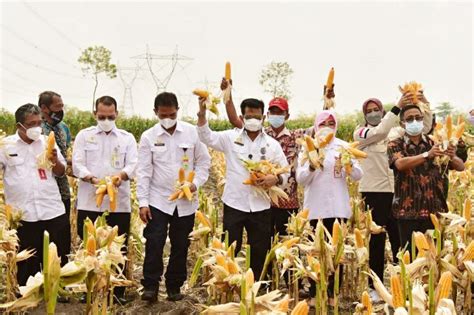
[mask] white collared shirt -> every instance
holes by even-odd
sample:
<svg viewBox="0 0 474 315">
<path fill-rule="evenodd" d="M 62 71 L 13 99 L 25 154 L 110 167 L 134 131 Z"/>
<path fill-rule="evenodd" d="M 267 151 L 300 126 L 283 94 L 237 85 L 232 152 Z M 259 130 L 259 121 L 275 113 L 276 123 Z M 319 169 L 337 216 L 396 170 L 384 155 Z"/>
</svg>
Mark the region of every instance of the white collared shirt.
<svg viewBox="0 0 474 315">
<path fill-rule="evenodd" d="M 199 206 L 196 194 L 191 202 L 185 199 L 171 201 L 167 200 L 171 194 L 175 192 L 175 186 L 178 179 L 179 169 L 184 166 L 187 175 L 191 170 L 195 170 L 194 184 L 198 188 L 204 184 L 208 179 L 210 164 L 210 155 L 205 145 L 200 141 L 194 125 L 178 120 L 174 133 L 170 135 L 159 123 L 144 132 L 141 137 L 139 147 L 139 159 L 137 169 L 137 196 L 140 207 L 152 206 L 167 214 L 172 215 L 177 207 L 179 217 L 193 214 Z"/>
<path fill-rule="evenodd" d="M 74 141 L 73 156 L 72 162 L 74 175 L 79 178 L 83 178 L 90 175 L 94 176 L 100 179 L 123 172 L 127 173 L 129 180 L 134 177 L 137 160 L 137 144 L 133 135 L 125 130 L 115 128 L 108 134 L 103 131 L 97 126 L 93 126 L 82 130 L 78 133 Z M 81 210 L 102 212 L 109 209 L 109 197 L 106 195 L 99 209 L 96 204 L 96 187 L 91 183 L 80 181 L 78 189 L 77 208 Z M 115 212 L 131 212 L 130 195 L 130 180 L 122 181 L 118 191 L 117 208 Z"/>
<path fill-rule="evenodd" d="M 296 173 L 296 181 L 304 186 L 304 208 L 309 209 L 309 219 L 340 218 L 349 218 L 351 214 L 350 198 L 344 169 L 343 167 L 340 174 L 335 171 L 335 163 L 340 154 L 338 150 L 342 146 L 348 145 L 346 142 L 336 138 L 326 147 L 325 153 L 324 166 L 322 170 L 318 169 L 314 171 L 309 171 L 309 163 L 307 160 L 302 166 L 299 162 L 302 156 L 302 151 L 298 159 L 298 165 Z M 360 180 L 363 174 L 361 167 L 357 160 L 353 159 L 351 178 L 356 181 Z"/>
<path fill-rule="evenodd" d="M 0 168 L 4 170 L 3 177 L 5 199 L 5 203 L 23 211 L 23 216 L 22 220 L 29 222 L 34 222 L 48 220 L 55 218 L 65 213 L 65 210 L 56 180 L 51 170 L 39 170 L 37 164 L 37 156 L 41 154 L 45 150 L 46 144 L 46 137 L 43 136 L 29 145 L 21 139 L 18 133 L 5 138 L 6 145 L 0 148 Z M 57 153 L 59 161 L 65 166 L 65 159 L 61 154 L 59 148 L 56 146 Z"/>
<path fill-rule="evenodd" d="M 288 165 L 287 160 L 279 143 L 262 131 L 253 142 L 244 130 L 235 128 L 236 129 L 218 132 L 212 131 L 207 123 L 197 129 L 201 141 L 210 147 L 216 150 L 224 153 L 226 160 L 226 182 L 222 198 L 223 202 L 227 205 L 235 209 L 245 212 L 253 212 L 262 211 L 270 208 L 270 202 L 257 194 L 251 186 L 242 184 L 249 177 L 249 173 L 243 165 L 242 160 L 266 160 L 284 167 Z M 289 173 L 282 174 L 283 181 L 282 186 L 286 184 Z"/>
</svg>

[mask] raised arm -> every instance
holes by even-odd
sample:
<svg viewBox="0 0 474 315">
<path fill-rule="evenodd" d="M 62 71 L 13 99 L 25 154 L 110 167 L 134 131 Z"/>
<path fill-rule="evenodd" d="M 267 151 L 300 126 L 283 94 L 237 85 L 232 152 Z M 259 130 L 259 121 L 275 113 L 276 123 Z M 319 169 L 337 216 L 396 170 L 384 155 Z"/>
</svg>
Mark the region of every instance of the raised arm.
<svg viewBox="0 0 474 315">
<path fill-rule="evenodd" d="M 239 117 L 235 108 L 232 97 L 232 93 L 230 90 L 229 97 L 230 95 L 229 100 L 225 103 L 226 113 L 230 123 L 235 127 L 241 129 L 243 128 L 243 123 Z M 223 77 L 221 84 L 221 90 L 226 90 L 229 84 L 229 82 L 224 78 Z M 230 82 L 231 86 L 232 84 L 232 79 Z"/>
</svg>

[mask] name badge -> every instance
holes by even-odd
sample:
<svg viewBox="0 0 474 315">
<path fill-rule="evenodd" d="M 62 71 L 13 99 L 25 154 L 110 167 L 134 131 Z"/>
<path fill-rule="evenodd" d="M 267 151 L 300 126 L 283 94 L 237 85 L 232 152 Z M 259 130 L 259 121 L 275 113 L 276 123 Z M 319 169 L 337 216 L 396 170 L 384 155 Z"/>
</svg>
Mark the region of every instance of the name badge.
<svg viewBox="0 0 474 315">
<path fill-rule="evenodd" d="M 40 180 L 47 180 L 47 175 L 45 170 L 43 169 L 38 169 L 38 173 L 39 173 Z"/>
</svg>

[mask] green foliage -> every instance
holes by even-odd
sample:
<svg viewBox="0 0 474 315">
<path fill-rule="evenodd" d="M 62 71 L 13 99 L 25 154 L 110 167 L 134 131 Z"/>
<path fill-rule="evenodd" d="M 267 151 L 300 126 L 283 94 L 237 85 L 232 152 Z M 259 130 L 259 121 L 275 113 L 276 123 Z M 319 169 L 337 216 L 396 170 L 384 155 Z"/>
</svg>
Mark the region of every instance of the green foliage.
<svg viewBox="0 0 474 315">
<path fill-rule="evenodd" d="M 261 73 L 260 77 L 259 82 L 263 87 L 265 92 L 270 93 L 274 97 L 282 97 L 288 100 L 291 96 L 289 85 L 289 81 L 293 73 L 293 70 L 287 62 L 278 62 L 272 61 L 270 64 L 265 66 Z"/>
<path fill-rule="evenodd" d="M 1 109 L 0 112 L 0 129 L 6 133 L 8 135 L 10 135 L 16 132 L 16 124 L 14 114 L 9 112 L 5 109 Z"/>
<path fill-rule="evenodd" d="M 439 104 L 435 109 L 436 116 L 442 119 L 446 118 L 449 114 L 453 112 L 454 108 L 449 102 L 443 102 Z"/>
</svg>

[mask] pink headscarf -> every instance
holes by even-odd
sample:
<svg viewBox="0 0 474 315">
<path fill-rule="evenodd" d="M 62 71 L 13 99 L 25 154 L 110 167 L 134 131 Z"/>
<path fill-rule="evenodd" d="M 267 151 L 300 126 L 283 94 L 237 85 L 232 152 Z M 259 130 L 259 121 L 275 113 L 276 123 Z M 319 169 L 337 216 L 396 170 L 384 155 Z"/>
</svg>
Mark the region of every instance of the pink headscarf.
<svg viewBox="0 0 474 315">
<path fill-rule="evenodd" d="M 318 131 L 319 129 L 319 125 L 330 117 L 331 117 L 334 119 L 335 123 L 335 130 L 337 130 L 337 121 L 335 113 L 331 110 L 324 110 L 316 116 L 314 124 L 315 131 Z"/>
</svg>

